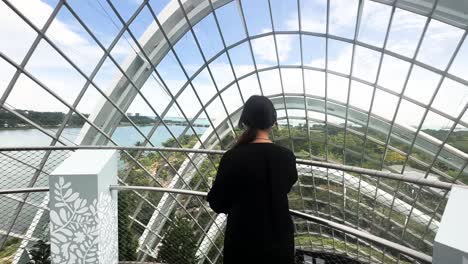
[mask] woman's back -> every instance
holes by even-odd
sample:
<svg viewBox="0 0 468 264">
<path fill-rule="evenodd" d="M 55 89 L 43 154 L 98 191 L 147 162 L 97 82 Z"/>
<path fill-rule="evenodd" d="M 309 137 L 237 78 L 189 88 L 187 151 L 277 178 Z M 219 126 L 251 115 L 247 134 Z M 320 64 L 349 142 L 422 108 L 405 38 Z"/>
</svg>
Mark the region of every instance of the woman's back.
<svg viewBox="0 0 468 264">
<path fill-rule="evenodd" d="M 218 170 L 218 175 L 208 196 L 209 204 L 217 213 L 228 213 L 228 221 L 226 229 L 224 253 L 224 263 L 293 263 L 294 253 L 294 230 L 289 211 L 287 194 L 297 179 L 297 174 L 294 155 L 290 150 L 271 143 L 251 143 L 238 146 L 226 152 L 221 161 Z"/>
</svg>

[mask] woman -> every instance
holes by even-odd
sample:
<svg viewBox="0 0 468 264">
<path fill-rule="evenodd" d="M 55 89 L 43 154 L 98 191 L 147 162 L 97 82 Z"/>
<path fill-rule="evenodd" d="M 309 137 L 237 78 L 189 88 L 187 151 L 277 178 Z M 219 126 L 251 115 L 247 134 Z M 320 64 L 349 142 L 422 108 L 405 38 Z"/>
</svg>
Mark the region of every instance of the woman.
<svg viewBox="0 0 468 264">
<path fill-rule="evenodd" d="M 212 188 L 208 195 L 208 200 L 211 207 L 215 212 L 228 214 L 224 245 L 224 264 L 262 263 L 275 264 L 294 264 L 294 227 L 290 216 L 287 195 L 293 185 L 297 180 L 297 173 L 294 154 L 286 148 L 273 144 L 269 137 L 269 133 L 276 122 L 276 111 L 272 103 L 268 98 L 261 96 L 252 96 L 246 102 L 238 125 L 245 130 L 235 147 L 226 152 L 220 162 L 217 175 Z"/>
</svg>

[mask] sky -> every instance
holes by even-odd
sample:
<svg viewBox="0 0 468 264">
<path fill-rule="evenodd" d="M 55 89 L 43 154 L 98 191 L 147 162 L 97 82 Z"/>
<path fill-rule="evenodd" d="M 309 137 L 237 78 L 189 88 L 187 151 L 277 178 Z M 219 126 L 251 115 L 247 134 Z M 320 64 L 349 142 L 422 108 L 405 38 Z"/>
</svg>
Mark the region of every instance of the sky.
<svg viewBox="0 0 468 264">
<path fill-rule="evenodd" d="M 355 55 L 352 63 L 353 44 L 329 38 L 328 45 L 328 69 L 339 74 L 325 74 L 323 70 L 326 63 L 325 38 L 306 35 L 302 36 L 303 64 L 318 70 L 305 70 L 303 87 L 301 64 L 301 40 L 298 34 L 280 34 L 276 35 L 277 55 L 272 31 L 291 32 L 299 30 L 297 1 L 271 0 L 272 22 L 267 0 L 241 0 L 249 36 L 266 35 L 251 41 L 252 50 L 258 70 L 279 64 L 297 67 L 289 69 L 262 71 L 258 74 L 250 74 L 255 71 L 249 43 L 245 42 L 229 50 L 234 72 L 232 72 L 228 56 L 224 52 L 209 64 L 215 83 L 213 83 L 206 67 L 199 73 L 180 95 L 177 103 L 188 117 L 193 117 L 207 102 L 216 94 L 216 87 L 224 92 L 205 109 L 212 120 L 226 117 L 221 98 L 230 113 L 243 105 L 239 91 L 245 99 L 254 94 L 260 94 L 260 85 L 265 95 L 277 94 L 283 91 L 290 93 L 308 93 L 314 96 L 325 97 L 325 81 L 328 85 L 327 97 L 342 103 L 348 102 L 353 106 L 367 111 L 370 107 L 373 89 L 369 84 L 374 83 L 396 93 L 401 93 L 411 64 L 392 55 L 384 55 L 381 70 L 377 80 L 380 53 L 359 45 L 354 48 Z M 371 1 L 365 1 L 358 35 L 355 31 L 358 0 L 330 0 L 329 34 L 340 38 L 353 39 L 382 49 L 392 7 Z M 42 39 L 25 69 L 71 106 L 87 80 Z M 64 6 L 45 33 L 87 76 L 91 74 L 104 52 Z M 172 51 L 155 67 L 171 93 L 177 94 L 186 82 L 205 63 L 192 34 L 188 32 L 174 46 L 176 57 Z M 441 70 L 445 69 L 463 34 L 462 30 L 431 19 L 416 60 Z M 104 47 L 108 47 L 123 26 L 105 0 L 68 0 L 71 7 L 97 37 Z M 0 44 L 0 51 L 17 64 L 21 63 L 37 34 L 1 1 L 0 6 L 0 32 L 7 37 Z M 397 8 L 391 26 L 386 49 L 410 59 L 414 57 L 416 47 L 426 22 L 425 17 Z M 10 106 L 17 109 L 66 112 L 68 108 L 42 89 L 25 75 L 21 75 L 6 102 Z M 468 101 L 468 87 L 457 81 L 445 78 L 431 106 L 456 118 Z M 404 95 L 427 105 L 441 78 L 439 74 L 415 65 L 409 76 Z M 238 7 L 235 1 L 215 10 L 227 46 L 238 42 L 246 37 Z M 223 49 L 222 39 L 217 29 L 214 16 L 210 14 L 193 27 L 205 58 L 209 60 Z M 326 0 L 300 0 L 301 30 L 318 33 L 326 33 Z M 18 0 L 11 2 L 40 29 L 47 20 L 56 5 L 57 0 Z M 153 74 L 142 87 L 141 92 L 158 113 L 162 113 L 171 99 Z M 399 97 L 377 88 L 372 112 L 389 120 L 393 118 Z M 108 94 L 120 76 L 117 67 L 108 58 L 93 80 L 97 87 Z M 408 100 L 402 100 L 396 119 L 397 123 L 410 126 L 418 126 L 425 109 Z M 122 67 L 139 49 L 127 32 L 110 53 Z M 464 42 L 448 72 L 464 80 L 468 80 L 468 41 Z M 154 23 L 150 12 L 146 7 L 129 27 L 138 40 Z M 87 113 L 95 111 L 96 105 L 103 98 L 92 85 L 77 106 L 78 112 Z M 137 0 L 115 0 L 116 9 L 126 22 L 141 3 Z M 5 91 L 15 69 L 4 60 L 0 58 L 0 95 Z M 451 125 L 451 120 L 430 111 L 424 127 L 446 127 Z M 150 108 L 138 95 L 126 112 L 154 115 Z M 149 1 L 160 19 L 164 18 L 162 11 L 169 1 Z M 166 116 L 178 116 L 181 112 L 173 106 Z M 237 78 L 247 74 L 251 75 L 239 81 L 239 89 L 234 81 L 234 73 Z M 352 73 L 354 77 L 364 80 L 367 84 L 344 77 Z M 301 111 L 290 111 L 296 115 L 301 115 Z M 468 114 L 461 119 L 468 123 Z M 184 68 L 180 68 L 178 59 Z"/>
</svg>

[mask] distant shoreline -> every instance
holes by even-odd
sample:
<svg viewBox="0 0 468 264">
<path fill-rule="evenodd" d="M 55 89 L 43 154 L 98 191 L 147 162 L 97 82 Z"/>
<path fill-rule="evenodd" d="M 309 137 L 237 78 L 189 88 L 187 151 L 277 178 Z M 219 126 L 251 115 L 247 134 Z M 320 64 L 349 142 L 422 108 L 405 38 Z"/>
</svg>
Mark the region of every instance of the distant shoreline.
<svg viewBox="0 0 468 264">
<path fill-rule="evenodd" d="M 35 129 L 37 129 L 33 126 L 26 126 L 22 127 L 0 127 L 0 132 L 3 131 L 27 130 Z M 166 124 L 170 126 L 185 126 L 189 124 L 178 123 L 176 122 L 167 122 L 166 120 Z M 152 126 L 156 124 L 157 123 L 149 123 L 147 124 L 135 124 L 139 127 L 143 127 Z M 41 126 L 42 128 L 49 129 L 57 129 L 61 126 Z M 133 126 L 133 125 L 129 123 L 124 123 L 126 124 L 119 124 L 118 127 L 128 127 Z M 209 125 L 195 124 L 192 126 L 197 127 L 209 127 Z M 81 128 L 84 126 L 68 126 L 64 128 Z"/>
</svg>

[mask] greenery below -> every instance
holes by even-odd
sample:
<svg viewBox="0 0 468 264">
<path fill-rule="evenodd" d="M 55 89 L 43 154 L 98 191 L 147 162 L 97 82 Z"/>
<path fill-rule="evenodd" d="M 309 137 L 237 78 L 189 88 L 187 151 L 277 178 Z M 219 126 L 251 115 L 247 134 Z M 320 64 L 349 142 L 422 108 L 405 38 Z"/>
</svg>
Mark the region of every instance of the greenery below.
<svg viewBox="0 0 468 264">
<path fill-rule="evenodd" d="M 318 215 L 333 215 L 381 237 L 396 241 L 392 235 L 401 235 L 403 226 L 408 222 L 408 227 L 405 239 L 418 249 L 430 254 L 432 250 L 423 240 L 422 235 L 427 241 L 433 242 L 434 231 L 426 231 L 425 226 L 412 219 L 407 220 L 405 215 L 380 204 L 376 204 L 371 194 L 363 194 L 351 188 L 344 189 L 341 184 L 322 178 L 317 174 L 309 178 L 308 173 L 300 172 L 301 188 L 295 187 L 290 195 L 290 207 L 299 210 L 316 210 Z M 364 138 L 351 132 L 345 133 L 344 129 L 332 126 L 314 125 L 309 129 L 304 125 L 300 124 L 289 129 L 282 124 L 273 131 L 275 143 L 289 148 L 293 147 L 297 158 L 309 159 L 313 157 L 326 158 L 330 161 L 379 170 L 405 164 L 407 157 L 401 153 L 409 151 L 406 143 L 391 139 L 391 145 L 398 150 L 386 149 L 381 145 L 369 140 L 364 145 Z M 203 210 L 207 203 L 193 197 L 181 196 L 180 202 L 169 217 L 176 224 L 169 226 L 168 222 L 162 231 L 164 237 L 160 244 L 160 261 L 167 263 L 195 263 L 196 244 L 204 234 L 200 227 L 204 228 L 211 220 L 211 215 Z M 129 156 L 122 153 L 119 176 L 127 185 L 166 187 L 177 176 L 183 163 L 187 161 L 187 154 L 182 152 L 163 152 L 131 150 Z M 147 225 L 155 209 L 149 203 L 157 205 L 163 194 L 158 192 L 119 192 L 119 260 L 135 261 L 137 257 L 138 238 L 142 233 L 142 227 L 126 216 L 134 216 L 142 225 Z M 189 188 L 200 191 L 208 191 L 215 174 L 221 155 L 207 155 L 201 162 L 195 161 L 197 169 L 194 175 L 174 188 Z M 405 196 L 412 198 L 419 188 L 389 180 L 380 180 L 379 185 L 382 190 L 392 194 L 395 188 L 399 187 L 399 198 L 405 201 Z M 197 142 L 197 135 L 183 135 L 178 140 L 170 139 L 161 144 L 166 147 L 192 148 Z M 468 151 L 468 131 L 455 131 L 449 138 L 447 142 L 463 151 Z M 0 253 L 0 263 L 9 263 L 20 243 L 20 239 L 10 239 Z M 431 193 L 422 192 L 416 200 L 428 208 L 439 208 L 442 212 L 444 206 L 437 207 L 442 200 Z M 64 113 L 52 113 L 45 115 L 28 113 L 36 116 L 35 121 L 42 125 L 57 125 L 51 121 Z M 331 249 L 331 242 L 341 251 L 345 247 L 344 243 L 328 238 L 313 238 Z M 441 162 L 435 166 L 453 177 L 458 174 L 457 168 Z M 415 148 L 411 156 L 427 163 L 432 162 L 427 154 Z M 442 140 L 447 136 L 446 132 L 439 130 L 425 130 L 424 132 Z M 194 226 L 193 221 L 189 222 L 179 217 L 187 213 L 180 208 L 183 206 L 197 221 L 200 226 Z M 427 171 L 426 167 L 409 159 L 409 167 Z M 234 138 L 230 135 L 219 144 L 225 149 L 230 145 Z M 307 245 L 310 237 L 297 236 L 296 243 Z M 363 175 L 355 174 L 357 180 L 359 177 L 372 184 L 378 184 L 374 180 Z M 347 247 L 348 252 L 357 253 L 357 248 L 348 242 Z M 360 246 L 360 253 L 370 254 L 371 249 L 365 246 Z M 183 256 L 186 262 L 175 262 L 171 256 L 178 257 Z M 382 137 L 369 130 L 369 135 L 385 142 Z M 214 249 L 207 253 L 210 258 L 214 258 L 218 252 Z M 216 239 L 216 243 L 221 249 L 223 241 L 221 236 Z M 183 250 L 171 255 L 180 246 Z M 5 117 L 4 112 L 0 112 L 0 120 Z M 134 122 L 150 122 L 142 119 Z M 136 164 L 133 156 L 143 168 Z M 290 133 L 294 138 L 290 139 Z"/>
<path fill-rule="evenodd" d="M 383 263 L 397 263 L 398 255 L 390 256 L 388 251 L 386 251 L 384 256 L 381 251 L 371 247 L 361 242 L 358 242 L 350 237 L 346 237 L 347 241 L 345 242 L 339 239 L 335 239 L 323 236 L 310 234 L 309 235 L 299 235 L 295 237 L 295 243 L 297 247 L 302 247 L 307 248 L 309 247 L 314 250 L 317 250 L 317 248 L 322 248 L 326 250 L 332 250 L 338 253 L 344 253 L 350 256 L 371 257 L 376 259 L 380 262 L 382 259 Z M 410 261 L 400 260 L 399 263 L 411 263 Z"/>
<path fill-rule="evenodd" d="M 453 131 L 450 135 L 446 143 L 466 153 L 468 153 L 468 131 L 464 131 L 459 130 L 461 131 Z M 442 141 L 444 141 L 447 136 L 449 131 L 447 130 L 437 130 L 427 129 L 422 131 Z"/>
<path fill-rule="evenodd" d="M 160 246 L 158 255 L 158 259 L 161 263 L 174 264 L 194 264 L 198 263 L 198 258 L 196 254 L 198 247 L 196 238 L 191 226 L 188 220 L 178 217 L 173 220 L 172 224 L 166 232 Z"/>
<path fill-rule="evenodd" d="M 21 243 L 21 239 L 17 238 L 9 238 L 11 239 L 7 240 L 2 250 L 0 250 L 0 263 L 3 264 L 8 264 L 12 263 L 14 255 L 19 247 Z"/>
<path fill-rule="evenodd" d="M 131 230 L 131 219 L 128 217 L 134 212 L 134 207 L 130 207 L 135 203 L 130 202 L 131 197 L 131 193 L 127 192 L 120 192 L 118 196 L 118 212 L 119 210 L 118 226 L 119 234 L 118 232 L 119 261 L 132 261 L 136 260 L 137 256 L 138 241 L 136 236 Z"/>
<path fill-rule="evenodd" d="M 31 256 L 31 260 L 27 263 L 30 264 L 50 264 L 51 262 L 51 254 L 50 243 L 42 240 L 38 240 L 32 247 L 30 251 L 29 249 L 29 255 Z"/>
</svg>

